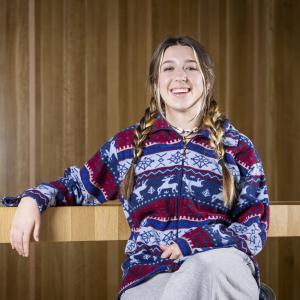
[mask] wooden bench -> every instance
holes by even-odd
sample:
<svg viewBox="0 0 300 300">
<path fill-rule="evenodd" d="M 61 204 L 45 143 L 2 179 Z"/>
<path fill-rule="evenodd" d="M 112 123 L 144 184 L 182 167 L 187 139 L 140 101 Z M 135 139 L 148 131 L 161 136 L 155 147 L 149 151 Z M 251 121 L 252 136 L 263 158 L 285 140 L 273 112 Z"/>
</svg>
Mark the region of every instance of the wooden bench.
<svg viewBox="0 0 300 300">
<path fill-rule="evenodd" d="M 127 240 L 129 236 L 130 231 L 121 206 L 119 201 L 110 201 L 100 206 L 54 207 L 48 209 L 42 216 L 42 221 L 40 237 L 40 241 L 60 242 L 65 241 L 102 241 Z M 300 236 L 300 202 L 272 202 L 270 207 L 271 219 L 269 233 L 268 237 L 291 237 Z M 9 243 L 9 232 L 10 224 L 16 208 L 6 207 L 0 207 L 0 243 Z"/>
</svg>

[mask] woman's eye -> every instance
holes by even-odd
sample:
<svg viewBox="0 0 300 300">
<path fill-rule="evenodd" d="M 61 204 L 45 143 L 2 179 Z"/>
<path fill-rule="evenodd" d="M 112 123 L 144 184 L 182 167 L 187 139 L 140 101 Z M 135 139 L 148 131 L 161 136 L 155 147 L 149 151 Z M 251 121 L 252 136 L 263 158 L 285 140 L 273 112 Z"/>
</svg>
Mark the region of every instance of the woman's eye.
<svg viewBox="0 0 300 300">
<path fill-rule="evenodd" d="M 162 70 L 164 71 L 168 71 L 173 70 L 173 67 L 169 66 L 170 67 L 166 67 Z"/>
<path fill-rule="evenodd" d="M 193 71 L 197 71 L 198 69 L 198 68 L 193 66 L 189 66 L 185 68 L 188 70 Z"/>
</svg>

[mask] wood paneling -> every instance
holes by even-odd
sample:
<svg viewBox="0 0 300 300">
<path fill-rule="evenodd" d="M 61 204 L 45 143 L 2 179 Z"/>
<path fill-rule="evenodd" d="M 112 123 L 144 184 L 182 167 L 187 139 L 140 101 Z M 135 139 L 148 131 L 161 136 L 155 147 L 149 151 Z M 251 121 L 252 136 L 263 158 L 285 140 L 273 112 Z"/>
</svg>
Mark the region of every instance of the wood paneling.
<svg viewBox="0 0 300 300">
<path fill-rule="evenodd" d="M 300 28 L 298 24 L 300 13 L 300 2 L 295 0 L 163 0 L 114 0 L 108 1 L 84 0 L 26 0 L 0 0 L 0 194 L 13 195 L 38 182 L 52 180 L 62 175 L 65 168 L 71 165 L 81 165 L 94 153 L 104 141 L 119 130 L 139 120 L 143 113 L 147 102 L 146 79 L 150 56 L 159 41 L 167 35 L 189 35 L 201 41 L 210 52 L 215 62 L 216 79 L 215 92 L 217 100 L 236 126 L 253 140 L 263 161 L 272 201 L 296 201 L 300 191 L 300 186 L 297 182 L 297 172 L 300 168 L 299 152 L 300 148 L 299 80 L 300 76 Z M 83 296 L 72 284 L 83 284 L 88 299 L 112 299 L 120 278 L 120 267 L 124 244 L 112 243 L 49 244 L 42 246 L 32 246 L 34 254 L 28 261 L 9 252 L 9 247 L 0 246 L 0 298 L 7 299 L 45 299 L 49 298 L 70 299 L 75 295 Z M 298 238 L 271 238 L 259 258 L 263 279 L 275 289 L 279 299 L 298 299 L 300 292 L 296 278 L 300 265 L 298 254 L 300 247 Z M 96 282 L 101 282 L 100 291 L 95 291 Z M 17 283 L 18 289 L 12 288 L 10 281 Z M 26 277 L 29 271 L 29 280 L 25 281 L 18 275 Z M 78 269 L 73 263 L 78 260 Z"/>
<path fill-rule="evenodd" d="M 29 122 L 29 104 L 28 106 L 29 96 L 28 91 L 29 85 L 28 72 L 29 68 L 28 53 L 28 3 L 25 1 L 19 1 L 2 1 L 0 16 L 0 40 L 0 98 L 0 161 L 0 193 L 14 193 L 27 187 L 29 183 L 29 162 L 28 158 L 29 154 Z"/>
</svg>

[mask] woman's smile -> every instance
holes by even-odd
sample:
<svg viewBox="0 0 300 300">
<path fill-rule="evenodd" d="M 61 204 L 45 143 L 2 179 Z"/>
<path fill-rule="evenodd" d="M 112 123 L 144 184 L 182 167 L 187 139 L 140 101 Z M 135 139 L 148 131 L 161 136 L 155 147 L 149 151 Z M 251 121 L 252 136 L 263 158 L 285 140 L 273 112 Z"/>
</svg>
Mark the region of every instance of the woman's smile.
<svg viewBox="0 0 300 300">
<path fill-rule="evenodd" d="M 188 88 L 183 87 L 181 88 L 174 88 L 170 89 L 170 91 L 172 94 L 173 95 L 177 97 L 183 97 L 189 94 L 191 90 L 192 89 Z"/>
</svg>

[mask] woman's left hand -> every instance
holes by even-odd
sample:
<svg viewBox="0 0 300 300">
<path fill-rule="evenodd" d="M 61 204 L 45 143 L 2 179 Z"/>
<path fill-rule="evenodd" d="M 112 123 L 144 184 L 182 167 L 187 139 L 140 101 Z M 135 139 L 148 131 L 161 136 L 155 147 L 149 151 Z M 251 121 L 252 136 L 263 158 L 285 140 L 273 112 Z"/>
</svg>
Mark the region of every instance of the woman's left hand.
<svg viewBox="0 0 300 300">
<path fill-rule="evenodd" d="M 169 246 L 167 245 L 159 245 L 163 252 L 161 256 L 161 258 L 167 258 L 172 259 L 176 260 L 175 259 L 183 257 L 182 253 L 178 245 L 175 242 Z"/>
</svg>

